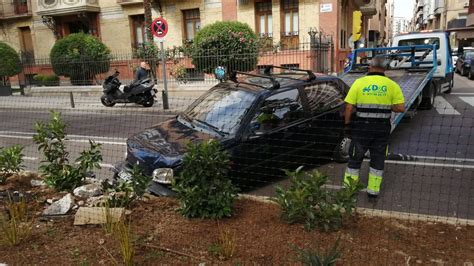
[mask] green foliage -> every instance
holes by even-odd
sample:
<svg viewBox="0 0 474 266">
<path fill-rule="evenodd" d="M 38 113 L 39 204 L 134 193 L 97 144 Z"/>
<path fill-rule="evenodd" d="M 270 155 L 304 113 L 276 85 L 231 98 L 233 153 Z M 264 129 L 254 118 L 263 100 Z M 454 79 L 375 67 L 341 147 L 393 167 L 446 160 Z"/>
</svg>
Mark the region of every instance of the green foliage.
<svg viewBox="0 0 474 266">
<path fill-rule="evenodd" d="M 20 58 L 18 54 L 14 49 L 4 42 L 0 42 L 0 73 L 1 85 L 7 85 L 8 77 L 10 77 L 20 73 L 21 71 L 21 63 Z"/>
<path fill-rule="evenodd" d="M 54 45 L 50 53 L 51 62 L 56 75 L 70 77 L 72 85 L 90 85 L 96 74 L 109 72 L 110 60 L 110 49 L 105 45 L 96 37 L 82 33 L 76 33 L 59 40 Z"/>
<path fill-rule="evenodd" d="M 160 55 L 160 51 L 157 46 L 153 43 L 144 42 L 140 47 L 135 50 L 135 57 L 140 59 L 147 60 L 155 61 L 155 62 L 159 59 Z"/>
<path fill-rule="evenodd" d="M 258 55 L 259 41 L 254 31 L 246 24 L 239 22 L 229 21 L 217 22 L 206 26 L 199 30 L 194 39 L 191 52 L 192 62 L 198 71 L 202 71 L 206 73 L 213 73 L 216 66 L 223 66 L 229 71 L 235 70 L 244 71 L 250 71 L 255 69 L 258 59 Z"/>
<path fill-rule="evenodd" d="M 60 79 L 59 76 L 52 74 L 54 75 L 42 75 L 38 74 L 33 77 L 33 78 L 37 83 L 38 85 L 43 86 L 59 86 Z"/>
<path fill-rule="evenodd" d="M 302 171 L 302 166 L 293 172 L 287 170 L 286 173 L 291 179 L 291 185 L 289 189 L 285 191 L 282 187 L 277 187 L 274 201 L 278 203 L 282 209 L 282 218 L 289 223 L 304 223 L 307 230 L 317 227 L 326 231 L 339 229 L 342 225 L 344 217 L 351 214 L 355 206 L 357 194 L 358 191 L 362 188 L 360 184 L 355 182 L 347 188 L 343 188 L 337 192 L 332 192 L 324 188 L 328 180 L 328 176 L 317 172 L 306 172 Z"/>
<path fill-rule="evenodd" d="M 227 175 L 230 169 L 229 162 L 229 154 L 223 150 L 219 142 L 212 140 L 196 144 L 189 144 L 187 148 L 187 152 L 183 160 L 183 169 L 180 177 L 175 179 L 172 185 L 173 190 L 177 192 L 177 196 L 180 201 L 180 206 L 179 210 L 182 215 L 189 218 L 219 218 L 231 216 L 233 203 L 236 196 L 237 189 L 233 185 Z"/>
<path fill-rule="evenodd" d="M 107 182 L 102 182 L 103 190 L 109 194 L 107 201 L 107 205 L 110 207 L 129 207 L 132 202 L 143 197 L 146 192 L 148 187 L 152 180 L 151 176 L 144 175 L 141 168 L 137 165 L 133 165 L 135 166 L 129 171 L 130 176 L 130 180 L 120 180 L 116 181 L 111 185 Z"/>
<path fill-rule="evenodd" d="M 72 190 L 81 185 L 83 181 L 90 171 L 96 169 L 100 169 L 100 163 L 103 159 L 100 151 L 101 145 L 89 140 L 90 146 L 89 150 L 82 151 L 73 164 L 69 164 L 69 154 L 66 149 L 65 142 L 66 132 L 65 134 L 66 125 L 63 121 L 60 113 L 53 111 L 51 115 L 51 121 L 47 123 L 39 122 L 35 123 L 35 129 L 36 133 L 33 137 L 34 142 L 38 145 L 38 150 L 42 151 L 45 158 L 40 167 L 40 172 L 46 176 L 45 181 L 47 185 L 54 188 L 59 191 L 64 190 Z"/>
<path fill-rule="evenodd" d="M 329 251 L 323 252 L 316 250 L 308 249 L 304 249 L 296 247 L 294 248 L 298 255 L 298 259 L 303 265 L 316 266 L 330 266 L 335 265 L 340 258 L 341 254 L 339 247 L 339 243 L 340 239 L 339 238 Z"/>
<path fill-rule="evenodd" d="M 23 151 L 23 147 L 19 145 L 15 145 L 7 148 L 0 148 L 0 184 L 4 182 L 9 175 L 15 174 L 24 169 L 23 162 L 23 158 L 24 156 L 22 152 Z"/>
</svg>

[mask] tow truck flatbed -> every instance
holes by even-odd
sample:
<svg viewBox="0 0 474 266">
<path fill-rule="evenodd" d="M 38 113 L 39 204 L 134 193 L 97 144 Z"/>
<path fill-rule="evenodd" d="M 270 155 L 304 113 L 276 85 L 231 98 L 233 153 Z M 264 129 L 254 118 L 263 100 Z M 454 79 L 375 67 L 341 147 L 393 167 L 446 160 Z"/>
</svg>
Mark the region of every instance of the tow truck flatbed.
<svg viewBox="0 0 474 266">
<path fill-rule="evenodd" d="M 423 56 L 419 56 L 419 52 L 436 50 L 434 46 L 426 45 L 420 46 L 410 46 L 379 48 L 374 48 L 358 49 L 354 51 L 352 58 L 357 58 L 357 54 L 364 53 L 381 54 L 385 55 L 389 58 L 395 58 L 405 60 L 401 65 L 405 65 L 408 59 L 411 67 L 404 67 L 396 68 L 396 62 L 390 64 L 391 68 L 385 72 L 385 75 L 400 85 L 405 98 L 405 106 L 407 111 L 403 113 L 393 113 L 391 118 L 392 132 L 400 122 L 407 112 L 418 104 L 417 99 L 421 98 L 424 89 L 431 80 L 436 70 L 437 65 L 436 55 L 436 51 L 433 61 L 424 61 Z M 367 74 L 367 64 L 360 64 L 353 63 L 349 71 L 343 74 L 341 78 L 348 86 L 352 86 L 355 81 Z"/>
</svg>

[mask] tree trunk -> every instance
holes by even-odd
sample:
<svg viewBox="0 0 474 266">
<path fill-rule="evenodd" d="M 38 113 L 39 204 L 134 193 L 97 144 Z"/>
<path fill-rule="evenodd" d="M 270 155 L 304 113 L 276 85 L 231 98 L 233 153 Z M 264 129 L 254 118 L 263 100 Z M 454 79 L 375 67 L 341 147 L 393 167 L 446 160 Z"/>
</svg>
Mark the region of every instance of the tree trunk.
<svg viewBox="0 0 474 266">
<path fill-rule="evenodd" d="M 147 42 L 152 43 L 153 43 L 153 36 L 151 28 L 152 20 L 153 22 L 152 15 L 152 9 L 151 0 L 145 0 L 143 1 L 144 11 L 146 30 L 146 36 Z"/>
</svg>

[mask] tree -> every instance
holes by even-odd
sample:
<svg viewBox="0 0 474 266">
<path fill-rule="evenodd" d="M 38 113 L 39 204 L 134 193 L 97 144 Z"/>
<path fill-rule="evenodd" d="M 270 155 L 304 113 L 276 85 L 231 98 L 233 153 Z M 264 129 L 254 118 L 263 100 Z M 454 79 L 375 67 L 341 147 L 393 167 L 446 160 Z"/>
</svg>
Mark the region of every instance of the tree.
<svg viewBox="0 0 474 266">
<path fill-rule="evenodd" d="M 17 52 L 11 47 L 7 43 L 0 42 L 0 75 L 1 85 L 8 86 L 9 77 L 19 74 L 21 71 L 21 63 L 20 58 Z"/>
<path fill-rule="evenodd" d="M 254 70 L 257 64 L 258 56 L 258 50 L 259 42 L 256 34 L 248 25 L 240 22 L 228 21 L 224 22 L 216 22 L 206 26 L 199 30 L 194 39 L 191 51 L 192 61 L 198 71 L 202 71 L 206 73 L 213 73 L 216 66 L 223 66 L 229 71 L 235 70 L 244 71 Z"/>
<path fill-rule="evenodd" d="M 76 33 L 59 40 L 54 45 L 50 53 L 51 63 L 55 74 L 70 77 L 72 85 L 91 85 L 96 74 L 103 73 L 109 71 L 110 63 L 110 49 L 95 37 L 84 33 Z"/>
</svg>

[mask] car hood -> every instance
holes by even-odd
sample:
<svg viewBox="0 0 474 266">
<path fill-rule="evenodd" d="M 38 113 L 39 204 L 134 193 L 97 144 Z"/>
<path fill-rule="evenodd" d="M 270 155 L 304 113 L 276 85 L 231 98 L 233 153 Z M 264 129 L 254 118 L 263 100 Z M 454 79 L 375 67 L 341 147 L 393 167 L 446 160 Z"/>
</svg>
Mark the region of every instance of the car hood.
<svg viewBox="0 0 474 266">
<path fill-rule="evenodd" d="M 190 128 L 180 123 L 176 118 L 162 123 L 147 129 L 131 137 L 127 141 L 127 161 L 132 165 L 137 164 L 143 167 L 146 173 L 151 174 L 155 168 L 175 168 L 181 164 L 188 143 L 196 143 L 215 138 L 208 134 Z"/>
</svg>

